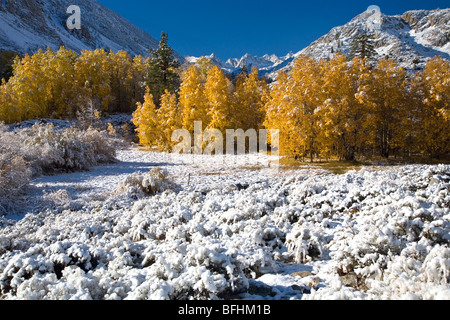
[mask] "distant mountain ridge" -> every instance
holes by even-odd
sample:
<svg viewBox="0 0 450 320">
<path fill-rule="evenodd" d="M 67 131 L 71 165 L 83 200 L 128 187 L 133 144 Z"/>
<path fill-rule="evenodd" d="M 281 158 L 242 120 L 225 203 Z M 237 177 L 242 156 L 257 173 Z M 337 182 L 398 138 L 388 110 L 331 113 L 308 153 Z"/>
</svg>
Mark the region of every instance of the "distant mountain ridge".
<svg viewBox="0 0 450 320">
<path fill-rule="evenodd" d="M 0 0 L 0 49 L 9 50 L 21 53 L 34 53 L 40 48 L 45 49 L 49 47 L 56 49 L 63 45 L 67 48 L 78 52 L 84 49 L 93 50 L 99 48 L 116 51 L 125 50 L 131 55 L 148 55 L 148 50 L 157 48 L 159 42 L 146 32 L 131 23 L 123 17 L 94 0 Z M 67 8 L 72 5 L 78 5 L 81 10 L 81 30 L 68 30 L 65 23 L 70 16 L 67 12 Z M 178 59 L 183 60 L 181 56 L 177 54 Z"/>
<path fill-rule="evenodd" d="M 247 54 L 240 58 L 235 58 L 222 62 L 213 54 L 207 57 L 228 73 L 234 74 L 246 67 L 257 66 L 260 70 L 260 74 L 274 80 L 280 70 L 288 71 L 292 68 L 294 60 L 301 54 L 316 59 L 328 59 L 338 52 L 348 55 L 354 39 L 363 32 L 372 33 L 374 40 L 374 46 L 377 53 L 377 60 L 386 57 L 394 59 L 403 67 L 409 70 L 422 69 L 425 65 L 427 60 L 438 54 L 446 59 L 450 59 L 450 9 L 422 10 L 416 10 L 408 11 L 401 15 L 388 16 L 378 10 L 368 9 L 344 25 L 333 28 L 330 32 L 296 53 L 290 53 L 282 58 L 275 55 L 266 55 L 262 57 L 257 57 Z M 187 56 L 186 60 L 195 63 L 197 58 Z"/>
<path fill-rule="evenodd" d="M 267 54 L 261 57 L 258 57 L 247 53 L 243 57 L 239 58 L 235 58 L 229 59 L 225 62 L 221 61 L 214 53 L 208 56 L 203 56 L 205 57 L 229 74 L 235 75 L 245 69 L 249 72 L 253 66 L 258 67 L 261 76 L 262 75 L 270 74 L 286 66 L 293 61 L 296 56 L 294 53 L 290 52 L 285 56 L 279 57 L 274 54 L 270 55 Z M 195 64 L 200 57 L 187 56 L 189 57 L 185 57 L 185 61 L 189 63 Z"/>
</svg>

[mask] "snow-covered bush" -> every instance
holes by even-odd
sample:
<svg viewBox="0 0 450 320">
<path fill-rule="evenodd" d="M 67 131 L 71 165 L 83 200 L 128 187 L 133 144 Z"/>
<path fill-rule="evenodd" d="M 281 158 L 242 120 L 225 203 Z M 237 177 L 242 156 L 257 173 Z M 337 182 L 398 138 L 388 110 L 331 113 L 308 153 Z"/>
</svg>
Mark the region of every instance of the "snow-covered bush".
<svg viewBox="0 0 450 320">
<path fill-rule="evenodd" d="M 99 132 L 97 129 L 89 128 L 83 131 L 73 127 L 62 130 L 55 129 L 51 124 L 46 126 L 38 125 L 34 125 L 31 129 L 20 132 L 24 137 L 25 150 L 24 151 L 26 157 L 28 157 L 36 174 L 47 173 L 54 173 L 60 171 L 73 171 L 86 170 L 93 166 L 100 164 L 114 161 L 116 149 L 113 140 L 104 132 Z"/>
<path fill-rule="evenodd" d="M 31 172 L 22 157 L 1 153 L 0 154 L 0 214 L 3 214 L 10 210 L 16 198 L 22 194 L 25 188 L 29 183 L 31 175 Z"/>
<path fill-rule="evenodd" d="M 322 256 L 325 244 L 327 244 L 324 230 L 319 226 L 308 223 L 296 224 L 291 232 L 286 236 L 286 245 L 295 262 L 304 264 L 318 259 Z"/>
<path fill-rule="evenodd" d="M 40 175 L 74 171 L 87 170 L 93 166 L 115 161 L 116 148 L 120 144 L 118 140 L 109 136 L 104 132 L 89 128 L 83 131 L 74 127 L 57 129 L 52 125 L 35 124 L 31 127 L 19 128 L 11 132 L 6 125 L 0 123 L 0 213 L 4 213 L 12 208 L 29 183 L 31 177 Z"/>
<path fill-rule="evenodd" d="M 26 161 L 20 153 L 20 141 L 14 140 L 14 134 L 9 133 L 6 125 L 0 122 L 0 214 L 3 214 L 10 210 L 14 203 L 14 200 L 23 193 L 25 188 L 28 184 L 31 177 L 31 172 Z"/>
<path fill-rule="evenodd" d="M 30 128 L 26 127 L 8 133 L 4 125 L 0 130 L 2 133 L 0 140 L 0 147 L 1 153 L 6 153 L 11 157 L 21 157 L 29 166 L 34 176 L 45 174 L 52 174 L 60 172 L 86 170 L 93 166 L 104 163 L 112 162 L 115 160 L 116 148 L 119 142 L 115 139 L 102 132 L 92 128 L 81 130 L 74 127 L 58 129 L 51 124 L 45 125 L 39 124 L 35 124 Z"/>
<path fill-rule="evenodd" d="M 126 177 L 120 184 L 117 190 L 118 193 L 126 193 L 134 195 L 139 197 L 143 197 L 156 194 L 162 192 L 166 190 L 172 190 L 176 188 L 176 184 L 169 179 L 167 170 L 159 168 L 152 168 L 149 172 L 145 173 L 139 172 L 134 173 Z"/>
</svg>

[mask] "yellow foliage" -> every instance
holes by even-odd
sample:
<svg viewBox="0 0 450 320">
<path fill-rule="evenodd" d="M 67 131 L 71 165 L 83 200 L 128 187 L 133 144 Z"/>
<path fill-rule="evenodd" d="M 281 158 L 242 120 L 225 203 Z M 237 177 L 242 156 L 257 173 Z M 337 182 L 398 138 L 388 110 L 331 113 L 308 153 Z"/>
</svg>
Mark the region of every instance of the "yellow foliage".
<svg viewBox="0 0 450 320">
<path fill-rule="evenodd" d="M 209 124 L 208 107 L 208 102 L 205 95 L 205 87 L 202 81 L 202 77 L 197 67 L 193 65 L 186 70 L 182 76 L 182 81 L 179 92 L 179 108 L 182 114 L 182 127 L 193 133 L 194 131 L 194 121 L 202 121 L 204 129 Z"/>
<path fill-rule="evenodd" d="M 236 107 L 235 108 L 235 128 L 240 128 L 244 130 L 253 129 L 257 130 L 262 127 L 265 115 L 264 107 L 269 98 L 269 88 L 266 82 L 260 79 L 258 68 L 254 67 L 253 66 L 252 71 L 249 75 L 244 74 L 237 77 L 234 95 Z"/>
<path fill-rule="evenodd" d="M 176 130 L 181 128 L 182 122 L 182 118 L 178 107 L 177 98 L 176 94 L 173 94 L 166 90 L 165 91 L 161 98 L 161 105 L 157 112 L 158 119 L 161 130 L 161 135 L 160 140 L 158 145 L 160 150 L 171 151 L 173 142 L 172 141 L 172 133 Z"/>
<path fill-rule="evenodd" d="M 137 108 L 133 115 L 132 121 L 136 128 L 140 144 L 147 147 L 152 147 L 157 145 L 160 134 L 160 128 L 158 124 L 157 117 L 156 108 L 153 100 L 153 96 L 150 92 L 149 88 L 147 88 L 146 93 L 144 97 L 144 103 L 137 103 Z"/>
<path fill-rule="evenodd" d="M 232 96 L 232 84 L 225 75 L 223 71 L 216 66 L 214 66 L 209 70 L 205 86 L 205 94 L 208 104 L 208 114 L 209 120 L 208 128 L 217 129 L 223 132 L 227 129 L 233 128 L 233 117 L 236 115 L 233 109 Z"/>
</svg>

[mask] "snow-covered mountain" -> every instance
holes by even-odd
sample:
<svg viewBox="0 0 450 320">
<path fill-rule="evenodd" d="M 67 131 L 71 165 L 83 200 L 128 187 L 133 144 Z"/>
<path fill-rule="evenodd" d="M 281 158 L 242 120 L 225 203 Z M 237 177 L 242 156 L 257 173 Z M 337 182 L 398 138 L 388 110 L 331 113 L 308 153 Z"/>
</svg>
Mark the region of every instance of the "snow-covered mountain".
<svg viewBox="0 0 450 320">
<path fill-rule="evenodd" d="M 150 48 L 158 48 L 158 42 L 153 37 L 113 11 L 108 9 L 94 0 L 0 0 L 0 49 L 16 51 L 22 53 L 34 53 L 40 48 L 50 47 L 58 49 L 61 45 L 78 52 L 84 49 L 92 50 L 98 48 L 103 48 L 114 51 L 125 50 L 131 55 L 147 55 Z M 69 30 L 66 26 L 67 19 L 71 16 L 67 12 L 68 7 L 72 5 L 80 6 L 81 13 L 81 29 Z"/>
<path fill-rule="evenodd" d="M 435 55 L 439 55 L 446 59 L 450 59 L 450 9 L 424 10 L 408 11 L 401 15 L 395 15 L 391 16 L 383 14 L 378 8 L 371 7 L 344 25 L 333 28 L 329 33 L 323 36 L 302 50 L 294 54 L 290 53 L 284 57 L 270 56 L 257 57 L 247 54 L 240 58 L 229 59 L 225 62 L 220 61 L 213 53 L 213 62 L 229 73 L 239 72 L 243 67 L 257 66 L 260 70 L 262 75 L 274 80 L 280 70 L 289 71 L 295 58 L 302 54 L 317 59 L 328 59 L 338 52 L 348 54 L 355 38 L 364 31 L 373 34 L 374 44 L 378 59 L 385 57 L 393 58 L 405 68 L 411 70 L 423 68 L 427 60 Z M 187 61 L 195 61 L 196 58 L 189 57 Z"/>
<path fill-rule="evenodd" d="M 345 25 L 334 28 L 328 33 L 298 53 L 318 59 L 323 58 L 328 59 L 336 52 L 348 54 L 356 36 L 364 32 L 372 33 L 374 40 L 374 46 L 379 58 L 386 57 L 392 58 L 408 69 L 422 68 L 428 58 L 438 55 L 450 60 L 450 9 L 439 9 L 430 11 L 424 10 L 409 11 L 401 15 L 388 16 L 377 10 L 367 10 L 353 19 Z"/>
</svg>

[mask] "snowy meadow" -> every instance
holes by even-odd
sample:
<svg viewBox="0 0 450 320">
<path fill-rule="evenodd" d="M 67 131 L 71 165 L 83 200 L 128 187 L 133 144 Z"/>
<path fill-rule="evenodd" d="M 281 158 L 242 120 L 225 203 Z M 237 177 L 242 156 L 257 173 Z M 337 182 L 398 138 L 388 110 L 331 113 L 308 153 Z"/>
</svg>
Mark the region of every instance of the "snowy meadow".
<svg viewBox="0 0 450 320">
<path fill-rule="evenodd" d="M 64 154 L 51 151 L 52 142 L 45 140 L 45 130 L 34 128 L 47 155 L 33 153 L 41 160 L 54 160 L 26 168 L 19 158 L 1 159 L 2 170 L 14 168 L 27 174 L 22 182 L 3 173 L 0 178 L 18 182 L 14 193 L 3 191 L 0 224 L 0 299 L 130 299 L 187 299 L 290 300 L 365 299 L 385 300 L 406 299 L 450 299 L 450 187 L 450 165 L 362 166 L 338 174 L 314 165 L 288 168 L 270 166 L 271 157 L 266 155 L 216 156 L 177 155 L 130 148 L 121 149 L 111 158 L 111 144 L 92 146 L 89 137 L 71 146 L 91 146 L 84 155 L 89 161 L 80 161 L 76 170 L 67 170 Z M 91 132 L 94 141 L 104 141 L 97 133 Z M 13 146 L 3 143 L 2 150 L 12 150 Z M 50 176 L 43 168 L 54 168 Z"/>
</svg>

